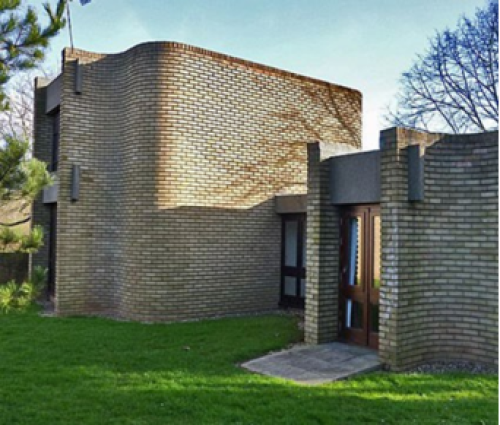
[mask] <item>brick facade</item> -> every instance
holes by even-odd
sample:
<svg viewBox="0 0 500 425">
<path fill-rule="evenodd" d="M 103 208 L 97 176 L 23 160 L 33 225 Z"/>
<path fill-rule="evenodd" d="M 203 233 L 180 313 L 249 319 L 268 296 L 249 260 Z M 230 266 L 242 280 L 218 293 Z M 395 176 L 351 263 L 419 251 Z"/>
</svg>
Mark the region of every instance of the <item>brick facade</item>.
<svg viewBox="0 0 500 425">
<path fill-rule="evenodd" d="M 403 369 L 418 363 L 437 360 L 452 359 L 494 363 L 498 362 L 498 132 L 479 135 L 447 136 L 421 133 L 400 129 L 390 129 L 381 134 L 382 166 L 382 285 L 380 295 L 380 357 L 394 369 Z M 425 175 L 424 198 L 422 202 L 407 202 L 407 148 L 411 145 L 420 145 L 425 160 Z"/>
<path fill-rule="evenodd" d="M 339 281 L 340 265 L 338 260 L 339 256 L 339 209 L 331 204 L 330 199 L 329 181 L 330 169 L 327 159 L 333 152 L 325 153 L 326 148 L 319 143 L 308 144 L 308 194 L 307 217 L 307 275 L 305 321 L 305 338 L 307 343 L 315 344 L 333 341 L 338 338 L 338 325 Z"/>
<path fill-rule="evenodd" d="M 305 193 L 307 189 L 307 142 L 319 139 L 332 146 L 346 143 L 354 147 L 360 147 L 361 115 L 361 94 L 356 91 L 239 59 L 175 43 L 147 43 L 115 56 L 65 49 L 60 111 L 61 115 L 58 212 L 56 310 L 60 314 L 112 314 L 131 319 L 154 321 L 167 321 L 270 310 L 276 308 L 279 300 L 280 264 L 280 218 L 274 211 L 274 195 L 285 193 Z M 70 202 L 71 168 L 74 164 L 81 167 L 80 200 Z M 82 94 L 75 94 L 76 59 L 80 61 L 83 77 Z M 36 128 L 42 133 L 43 119 L 37 114 Z M 43 144 L 45 139 L 36 138 L 35 145 Z"/>
<path fill-rule="evenodd" d="M 421 363 L 443 360 L 459 360 L 493 364 L 498 362 L 498 133 L 455 136 L 432 134 L 394 128 L 381 133 L 381 155 L 373 156 L 380 164 L 380 193 L 382 247 L 379 328 L 379 354 L 382 362 L 394 370 L 402 370 Z M 308 273 L 305 315 L 305 334 L 307 343 L 334 342 L 338 337 L 340 259 L 339 206 L 332 204 L 329 174 L 332 163 L 321 158 L 320 144 L 310 144 L 309 149 L 308 238 Z M 423 200 L 409 202 L 408 146 L 418 146 L 424 159 Z"/>
</svg>

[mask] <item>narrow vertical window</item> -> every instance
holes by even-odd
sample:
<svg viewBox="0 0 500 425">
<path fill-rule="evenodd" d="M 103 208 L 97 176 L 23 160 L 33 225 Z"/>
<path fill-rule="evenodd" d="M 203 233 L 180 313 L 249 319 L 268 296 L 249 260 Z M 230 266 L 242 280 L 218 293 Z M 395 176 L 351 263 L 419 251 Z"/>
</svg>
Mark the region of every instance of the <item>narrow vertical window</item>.
<svg viewBox="0 0 500 425">
<path fill-rule="evenodd" d="M 297 260 L 298 250 L 297 252 L 298 244 L 298 221 L 285 221 L 285 266 L 297 267 Z"/>
<path fill-rule="evenodd" d="M 60 114 L 58 111 L 52 118 L 52 136 L 51 161 L 51 165 L 50 169 L 54 172 L 58 170 L 59 154 L 59 150 L 60 128 Z"/>
<path fill-rule="evenodd" d="M 306 289 L 306 272 L 305 268 L 306 246 L 305 230 L 306 224 L 305 215 L 301 214 L 287 214 L 282 217 L 282 249 L 281 298 L 280 305 L 288 307 L 303 307 Z"/>
</svg>

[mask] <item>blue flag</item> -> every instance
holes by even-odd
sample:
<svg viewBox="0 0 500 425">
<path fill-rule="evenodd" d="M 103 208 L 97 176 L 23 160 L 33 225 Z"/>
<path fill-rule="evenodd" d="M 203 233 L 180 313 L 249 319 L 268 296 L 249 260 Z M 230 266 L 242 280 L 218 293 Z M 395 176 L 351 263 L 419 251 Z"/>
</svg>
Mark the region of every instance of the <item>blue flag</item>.
<svg viewBox="0 0 500 425">
<path fill-rule="evenodd" d="M 80 0 L 81 5 L 83 6 L 88 4 L 92 1 L 90 0 Z"/>
</svg>

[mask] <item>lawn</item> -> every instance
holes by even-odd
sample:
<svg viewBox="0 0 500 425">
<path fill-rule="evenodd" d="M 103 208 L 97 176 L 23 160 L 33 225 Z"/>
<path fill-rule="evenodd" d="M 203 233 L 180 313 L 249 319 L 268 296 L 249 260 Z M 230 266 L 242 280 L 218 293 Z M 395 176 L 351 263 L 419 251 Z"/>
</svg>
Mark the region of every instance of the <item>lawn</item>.
<svg viewBox="0 0 500 425">
<path fill-rule="evenodd" d="M 401 375 L 385 373 L 370 374 L 347 381 L 314 387 L 301 386 L 282 380 L 251 374 L 235 366 L 239 362 L 287 345 L 298 337 L 294 319 L 287 316 L 251 317 L 166 325 L 152 325 L 122 322 L 93 318 L 40 318 L 34 313 L 0 315 L 0 424 L 121 424 L 355 424 L 372 423 L 395 424 L 495 424 L 498 417 L 497 376 L 449 375 Z"/>
</svg>

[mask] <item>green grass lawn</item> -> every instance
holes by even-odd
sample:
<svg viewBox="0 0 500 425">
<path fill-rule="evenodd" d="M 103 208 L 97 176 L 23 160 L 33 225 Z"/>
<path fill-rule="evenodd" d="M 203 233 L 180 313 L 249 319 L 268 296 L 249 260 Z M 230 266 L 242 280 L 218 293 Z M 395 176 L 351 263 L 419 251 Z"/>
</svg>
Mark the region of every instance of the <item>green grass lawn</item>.
<svg viewBox="0 0 500 425">
<path fill-rule="evenodd" d="M 370 374 L 347 381 L 314 387 L 301 386 L 282 380 L 251 374 L 237 367 L 237 363 L 285 346 L 299 337 L 292 317 L 276 316 L 241 318 L 166 325 L 150 325 L 89 318 L 41 318 L 33 313 L 0 315 L 0 424 L 47 424 L 346 424 L 380 423 L 387 424 L 497 424 L 498 412 L 497 393 L 497 376 L 449 375 L 401 375 L 385 373 Z"/>
</svg>

